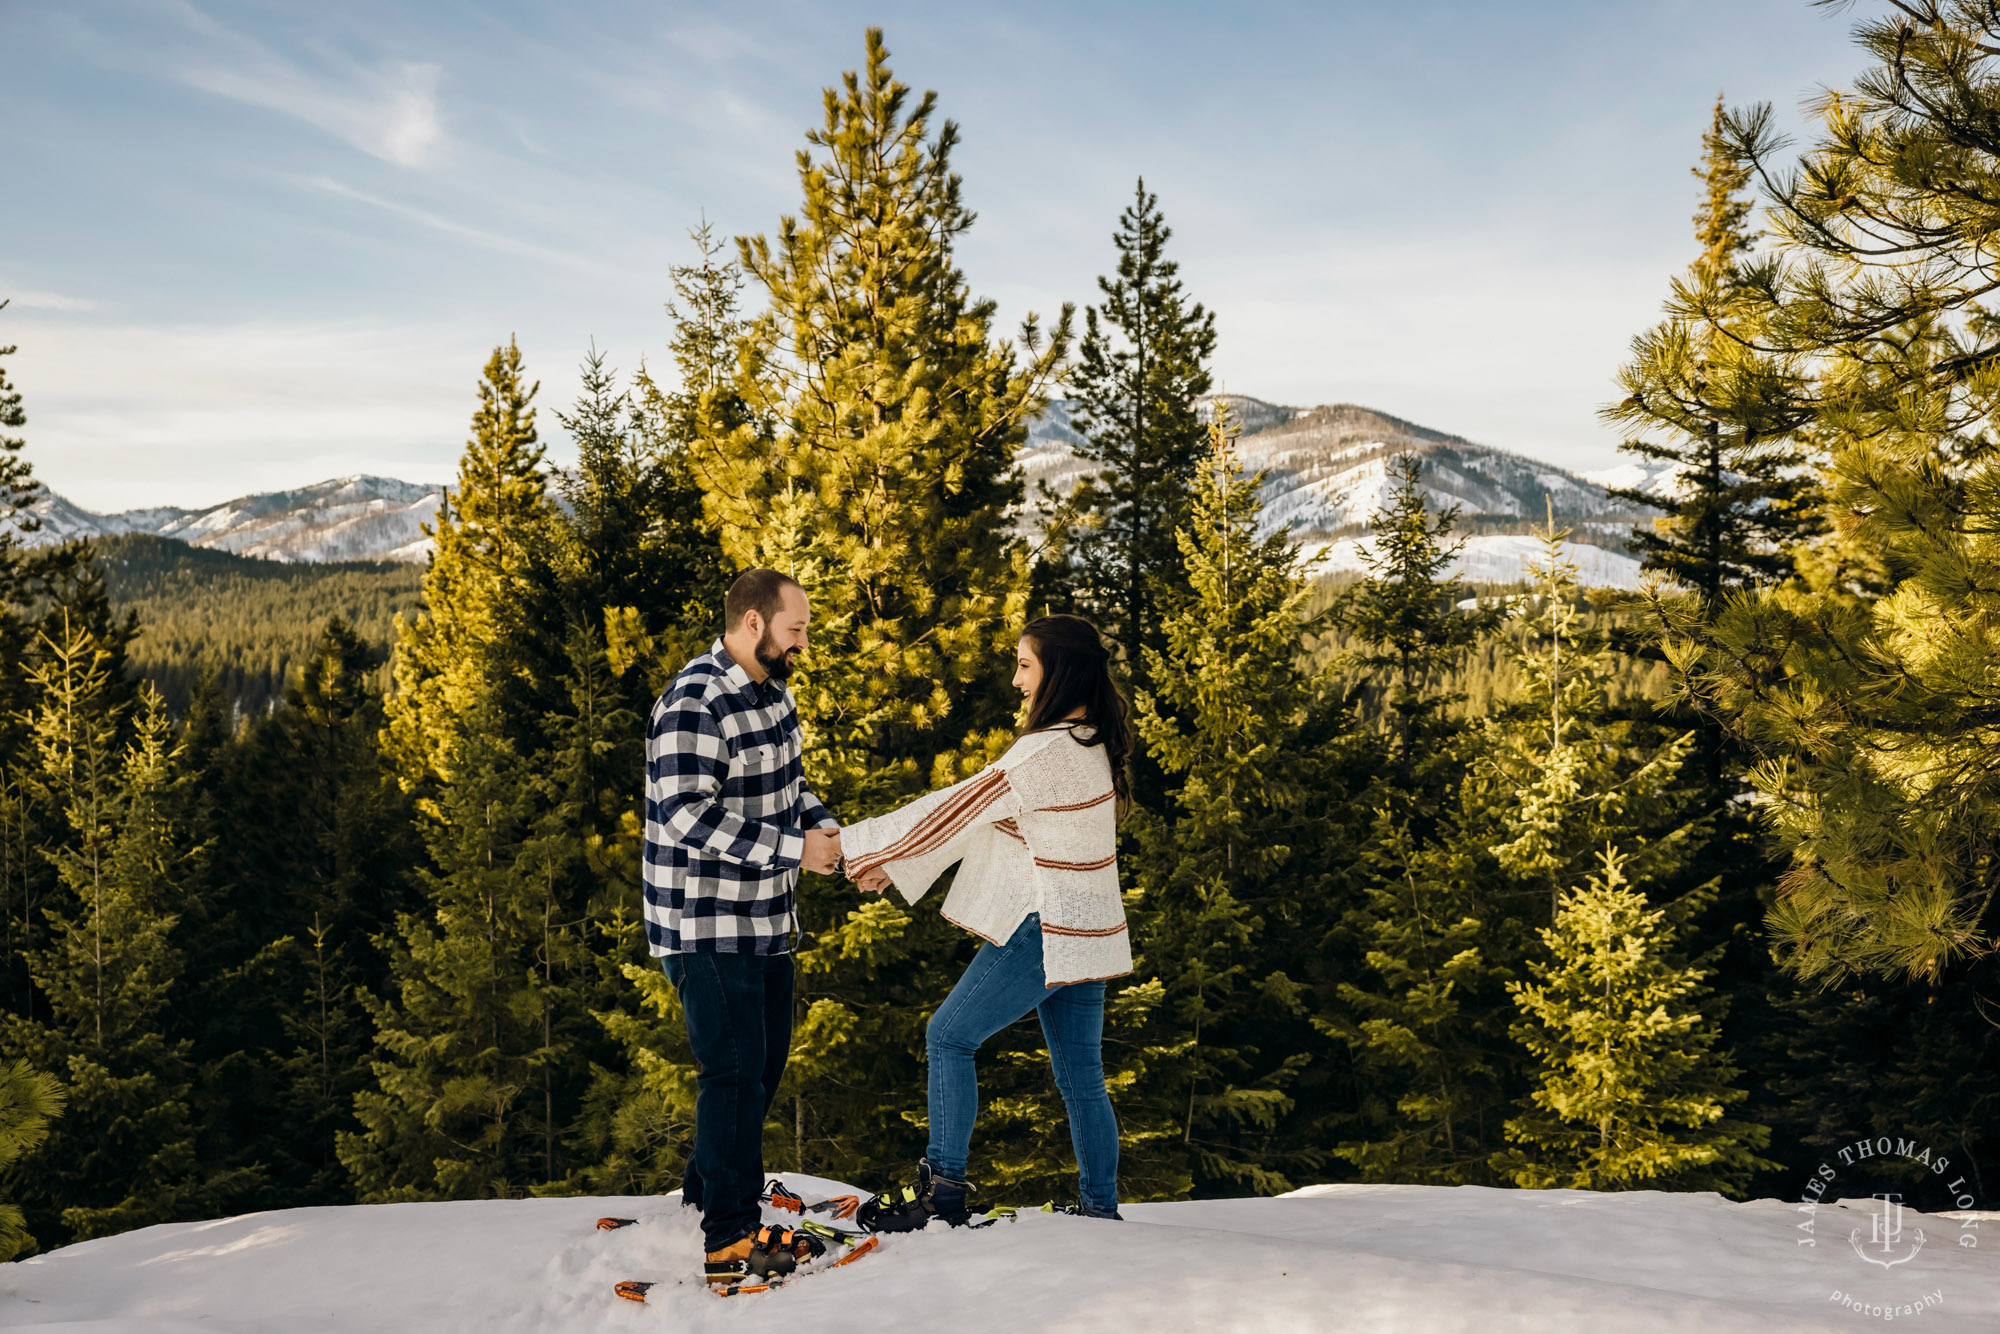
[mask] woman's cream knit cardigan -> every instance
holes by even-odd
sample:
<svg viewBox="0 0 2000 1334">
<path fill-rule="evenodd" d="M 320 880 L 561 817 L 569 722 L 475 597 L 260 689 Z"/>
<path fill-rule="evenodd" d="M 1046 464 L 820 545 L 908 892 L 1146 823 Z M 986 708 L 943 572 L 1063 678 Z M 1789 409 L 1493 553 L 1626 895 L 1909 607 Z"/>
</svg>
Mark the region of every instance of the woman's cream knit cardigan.
<svg viewBox="0 0 2000 1334">
<path fill-rule="evenodd" d="M 1023 736 L 996 762 L 975 776 L 891 812 L 842 828 L 842 851 L 852 878 L 881 867 L 908 902 L 914 904 L 951 864 L 963 861 L 942 909 L 946 919 L 996 944 L 1005 944 L 1029 913 L 1039 913 L 1046 985 L 1055 986 L 1122 976 L 1133 967 L 1117 873 L 1115 845 L 1115 801 L 1109 760 L 1103 746 L 1085 746 L 1067 727 Z"/>
</svg>

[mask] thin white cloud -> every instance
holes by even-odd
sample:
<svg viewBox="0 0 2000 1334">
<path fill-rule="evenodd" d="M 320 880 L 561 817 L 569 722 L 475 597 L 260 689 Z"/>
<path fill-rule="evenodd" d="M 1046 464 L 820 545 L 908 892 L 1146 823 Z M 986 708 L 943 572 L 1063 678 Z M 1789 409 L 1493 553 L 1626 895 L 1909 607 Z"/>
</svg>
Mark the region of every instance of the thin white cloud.
<svg viewBox="0 0 2000 1334">
<path fill-rule="evenodd" d="M 437 94 L 441 67 L 431 62 L 390 61 L 373 68 L 344 60 L 330 61 L 326 69 L 314 70 L 245 35 L 225 27 L 193 4 L 177 0 L 169 6 L 184 22 L 207 38 L 210 50 L 177 71 L 186 83 L 223 97 L 295 117 L 375 157 L 407 168 L 428 165 L 443 141 Z"/>
<path fill-rule="evenodd" d="M 425 209 L 362 191 L 330 178 L 321 176 L 304 179 L 301 184 L 312 189 L 371 206 L 445 233 L 498 251 L 537 259 L 551 264 L 586 272 L 609 275 L 618 272 L 579 255 L 463 224 Z"/>
<path fill-rule="evenodd" d="M 26 310 L 84 311 L 94 309 L 97 303 L 87 299 L 54 292 L 9 290 L 0 286 L 0 301 L 5 301 L 10 308 Z"/>
</svg>

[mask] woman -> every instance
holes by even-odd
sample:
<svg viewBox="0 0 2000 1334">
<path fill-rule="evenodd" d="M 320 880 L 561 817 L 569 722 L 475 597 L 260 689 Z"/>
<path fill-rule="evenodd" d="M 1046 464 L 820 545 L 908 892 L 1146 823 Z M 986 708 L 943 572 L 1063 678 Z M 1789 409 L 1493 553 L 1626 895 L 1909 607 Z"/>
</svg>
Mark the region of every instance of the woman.
<svg viewBox="0 0 2000 1334">
<path fill-rule="evenodd" d="M 1118 1128 L 1104 1080 L 1101 1044 L 1106 979 L 1130 973 L 1132 961 L 1116 867 L 1116 821 L 1129 804 L 1128 763 L 1133 741 L 1126 702 L 1109 676 L 1109 652 L 1092 624 L 1070 615 L 1032 620 L 1020 640 L 1014 685 L 1026 698 L 1026 726 L 1007 754 L 977 775 L 892 812 L 842 829 L 844 868 L 866 891 L 881 892 L 891 885 L 914 904 L 952 864 L 963 862 L 943 906 L 943 916 L 986 941 L 928 1026 L 930 1142 L 914 1186 L 876 1197 L 863 1207 L 862 1223 L 878 1231 L 911 1230 L 938 1216 L 955 1226 L 968 1218 L 966 1165 L 978 1101 L 974 1056 L 982 1042 L 1032 1011 L 1039 1014 L 1058 1088 L 1066 1104 L 1080 1176 L 1080 1214 L 1117 1219 Z"/>
</svg>

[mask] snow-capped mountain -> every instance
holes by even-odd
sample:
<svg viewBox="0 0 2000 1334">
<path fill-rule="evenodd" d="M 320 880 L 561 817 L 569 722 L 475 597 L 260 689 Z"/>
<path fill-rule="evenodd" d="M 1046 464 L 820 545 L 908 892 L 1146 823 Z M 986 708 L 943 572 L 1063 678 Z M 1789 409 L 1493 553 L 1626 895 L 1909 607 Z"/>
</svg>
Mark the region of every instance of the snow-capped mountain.
<svg viewBox="0 0 2000 1334">
<path fill-rule="evenodd" d="M 50 491 L 30 509 L 41 521 L 41 529 L 26 538 L 32 545 L 80 538 L 141 531 L 254 557 L 292 562 L 371 560 L 421 561 L 429 553 L 430 541 L 421 530 L 437 511 L 442 488 L 357 474 L 293 490 L 246 495 L 207 509 L 151 508 L 104 515 L 83 510 Z"/>
<path fill-rule="evenodd" d="M 1552 503 L 1556 520 L 1609 545 L 1651 513 L 1606 493 L 1609 486 L 1655 485 L 1658 473 L 1638 464 L 1583 476 L 1350 403 L 1298 409 L 1239 395 L 1210 398 L 1204 412 L 1225 401 L 1240 432 L 1236 447 L 1244 468 L 1262 473 L 1263 531 L 1289 528 L 1311 552 L 1325 553 L 1324 571 L 1362 570 L 1370 516 L 1389 502 L 1388 464 L 1397 455 L 1414 452 L 1424 457 L 1423 487 L 1436 507 L 1457 506 L 1469 535 L 1454 577 L 1505 582 L 1522 577 L 1523 560 L 1538 548 L 1518 529 L 1543 521 Z M 1044 509 L 1037 483 L 1062 496 L 1091 469 L 1073 450 L 1081 442 L 1068 401 L 1056 401 L 1032 427 L 1018 456 L 1028 477 L 1030 519 Z M 1640 563 L 1618 550 L 1578 544 L 1571 550 L 1585 584 L 1636 588 Z"/>
<path fill-rule="evenodd" d="M 1366 532 L 1370 515 L 1385 504 L 1389 495 L 1388 462 L 1396 455 L 1415 452 L 1425 457 L 1425 489 L 1439 506 L 1457 505 L 1464 517 L 1530 523 L 1543 520 L 1548 498 L 1558 520 L 1609 533 L 1646 516 L 1632 505 L 1608 496 L 1605 484 L 1537 461 L 1349 403 L 1295 409 L 1233 394 L 1225 399 L 1241 432 L 1236 448 L 1245 468 L 1266 474 L 1262 493 L 1266 530 L 1289 528 L 1302 537 L 1338 537 Z M 1036 482 L 1045 480 L 1060 494 L 1090 469 L 1072 450 L 1079 441 L 1067 402 L 1059 401 L 1032 428 L 1020 454 L 1034 496 Z"/>
</svg>

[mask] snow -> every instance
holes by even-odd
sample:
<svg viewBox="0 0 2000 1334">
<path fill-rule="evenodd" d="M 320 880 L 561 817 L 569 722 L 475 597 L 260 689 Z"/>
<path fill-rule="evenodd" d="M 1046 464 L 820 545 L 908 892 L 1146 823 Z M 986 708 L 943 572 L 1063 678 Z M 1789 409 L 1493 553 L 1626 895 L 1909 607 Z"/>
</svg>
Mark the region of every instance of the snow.
<svg viewBox="0 0 2000 1334">
<path fill-rule="evenodd" d="M 1488 535 L 1467 537 L 1463 550 L 1447 569 L 1445 578 L 1485 582 L 1509 583 L 1527 579 L 1528 561 L 1540 558 L 1542 547 L 1540 540 L 1530 535 Z M 1581 585 L 1636 590 L 1641 584 L 1641 561 L 1602 547 L 1572 542 L 1564 547 L 1567 556 L 1576 566 Z M 1309 558 L 1324 555 L 1324 563 L 1318 567 L 1320 573 L 1348 571 L 1367 573 L 1362 551 L 1372 550 L 1373 538 L 1348 539 L 1301 545 L 1302 554 Z"/>
<path fill-rule="evenodd" d="M 2000 1266 L 1989 1251 L 1958 1246 L 1967 1217 L 1918 1217 L 1932 1241 L 1901 1269 L 1870 1269 L 1847 1251 L 1846 1224 L 1867 1228 L 1867 1210 L 1819 1215 L 1820 1247 L 1798 1245 L 1799 1206 L 1770 1200 L 1738 1205 L 1713 1195 L 1345 1185 L 1310 1187 L 1281 1198 L 1128 1205 L 1125 1224 L 1032 1213 L 996 1227 L 887 1237 L 884 1251 L 778 1291 L 719 1300 L 699 1288 L 699 1228 L 675 1196 L 548 1199 L 311 1208 L 149 1228 L 0 1267 L 0 1327 L 91 1334 L 418 1332 L 812 1330 L 815 1334 L 912 1329 L 1120 1331 L 1356 1330 L 1376 1334 L 1736 1333 L 1855 1329 L 1869 1322 L 1829 1293 L 1900 1306 L 1938 1293 L 1920 1327 L 1941 1332 L 1990 1330 L 2000 1306 Z M 643 1306 L 615 1298 L 612 1284 L 635 1277 L 659 1281 Z M 601 1234 L 592 1224 L 605 1213 L 639 1218 L 639 1225 Z M 791 1175 L 810 1198 L 848 1188 Z"/>
<path fill-rule="evenodd" d="M 1673 497 L 1680 489 L 1680 467 L 1671 463 L 1627 461 L 1609 468 L 1579 473 L 1580 477 L 1607 490 L 1615 489 L 1635 491 L 1662 497 Z"/>
</svg>

